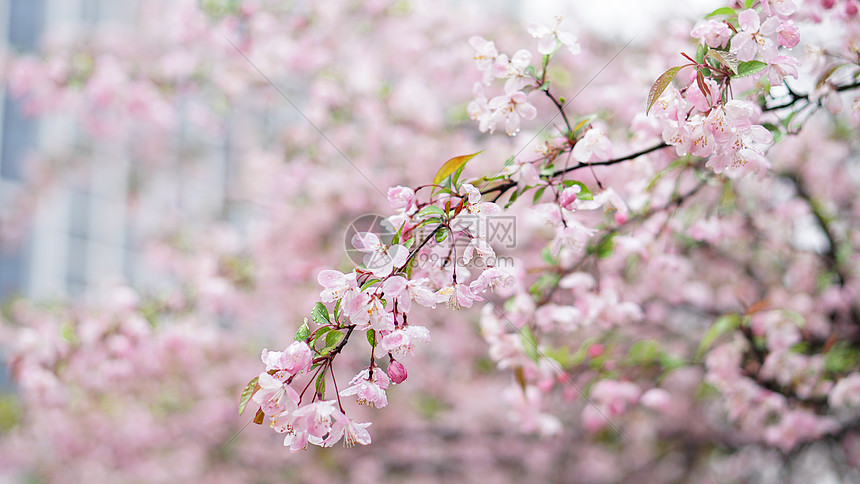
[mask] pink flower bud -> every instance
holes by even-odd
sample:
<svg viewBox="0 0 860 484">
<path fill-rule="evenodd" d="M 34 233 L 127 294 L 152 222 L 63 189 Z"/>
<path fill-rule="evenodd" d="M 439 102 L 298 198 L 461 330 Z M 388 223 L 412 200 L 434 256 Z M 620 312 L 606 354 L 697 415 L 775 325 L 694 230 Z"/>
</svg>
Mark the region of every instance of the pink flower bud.
<svg viewBox="0 0 860 484">
<path fill-rule="evenodd" d="M 577 185 L 573 185 L 564 189 L 559 196 L 559 203 L 561 207 L 567 210 L 574 210 L 574 203 L 577 199 L 577 194 L 581 191 L 581 187 Z"/>
<path fill-rule="evenodd" d="M 620 225 L 625 223 L 628 221 L 629 217 L 627 212 L 620 211 L 616 211 L 614 215 L 615 222 Z"/>
<path fill-rule="evenodd" d="M 590 346 L 587 351 L 588 358 L 595 358 L 603 354 L 604 348 L 602 344 L 597 343 Z"/>
<path fill-rule="evenodd" d="M 404 365 L 399 362 L 395 360 L 391 360 L 388 366 L 388 374 L 390 378 L 393 383 L 397 384 L 401 383 L 407 379 L 407 371 Z"/>
</svg>

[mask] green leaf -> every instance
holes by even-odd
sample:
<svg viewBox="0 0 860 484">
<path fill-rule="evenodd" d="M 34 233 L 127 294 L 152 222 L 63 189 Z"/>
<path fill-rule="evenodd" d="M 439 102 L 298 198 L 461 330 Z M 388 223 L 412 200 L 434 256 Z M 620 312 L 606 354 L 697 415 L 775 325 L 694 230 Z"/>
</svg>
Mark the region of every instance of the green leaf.
<svg viewBox="0 0 860 484">
<path fill-rule="evenodd" d="M 310 329 L 305 321 L 296 332 L 294 338 L 295 341 L 305 341 L 310 335 Z"/>
<path fill-rule="evenodd" d="M 330 324 L 331 322 L 329 314 L 327 309 L 325 305 L 321 302 L 317 302 L 314 307 L 311 313 L 313 321 L 320 325 Z"/>
<path fill-rule="evenodd" d="M 341 306 L 342 299 L 337 300 L 337 301 L 335 305 L 334 312 L 335 321 L 339 321 L 340 318 Z"/>
<path fill-rule="evenodd" d="M 315 385 L 316 395 L 321 399 L 323 399 L 325 395 L 325 389 L 326 385 L 325 376 L 325 371 L 323 371 L 317 378 Z"/>
<path fill-rule="evenodd" d="M 509 199 L 504 208 L 509 208 L 518 198 L 522 192 L 518 190 L 517 190 L 512 193 L 512 194 Z"/>
<path fill-rule="evenodd" d="M 736 314 L 727 314 L 719 317 L 706 332 L 700 342 L 696 357 L 697 362 L 701 360 L 705 353 L 719 337 L 737 329 L 740 326 L 741 320 L 740 316 Z"/>
<path fill-rule="evenodd" d="M 433 184 L 439 184 L 456 171 L 461 168 L 470 160 L 482 152 L 481 151 L 468 155 L 458 156 L 450 159 L 442 166 L 433 179 Z"/>
<path fill-rule="evenodd" d="M 729 7 L 722 7 L 716 9 L 710 13 L 705 16 L 705 18 L 709 18 L 717 16 L 731 16 L 736 15 L 736 11 Z"/>
<path fill-rule="evenodd" d="M 856 369 L 860 363 L 860 349 L 852 347 L 848 341 L 841 341 L 834 344 L 824 356 L 824 363 L 827 370 L 834 373 L 841 373 Z"/>
<path fill-rule="evenodd" d="M 589 245 L 587 249 L 587 254 L 596 255 L 600 258 L 608 258 L 613 254 L 615 246 L 614 240 L 615 234 L 611 233 L 606 235 L 600 239 L 598 243 Z"/>
<path fill-rule="evenodd" d="M 239 407 L 239 416 L 243 413 L 245 407 L 259 387 L 258 382 L 259 376 L 252 379 L 246 386 L 243 390 L 241 394 L 240 402 Z"/>
<path fill-rule="evenodd" d="M 666 88 L 671 82 L 675 76 L 684 66 L 676 66 L 661 74 L 652 86 L 647 99 L 646 115 L 649 113 L 651 108 Z"/>
<path fill-rule="evenodd" d="M 542 259 L 545 263 L 551 266 L 554 266 L 558 264 L 559 260 L 556 256 L 554 256 L 550 247 L 547 246 L 543 248 L 541 253 Z"/>
<path fill-rule="evenodd" d="M 422 218 L 430 215 L 442 217 L 446 215 L 444 209 L 435 205 L 428 205 L 423 208 L 417 213 L 417 217 Z"/>
<path fill-rule="evenodd" d="M 437 230 L 435 234 L 435 239 L 437 243 L 441 243 L 442 242 L 447 238 L 448 234 L 448 229 L 446 228 L 442 228 L 438 230 Z"/>
<path fill-rule="evenodd" d="M 375 347 L 377 342 L 376 339 L 376 333 L 374 329 L 368 329 L 366 333 L 367 340 L 369 344 L 373 347 Z"/>
<path fill-rule="evenodd" d="M 660 347 L 658 342 L 654 340 L 642 340 L 634 343 L 630 348 L 628 355 L 628 362 L 634 365 L 647 365 L 653 363 L 658 359 L 660 352 Z"/>
<path fill-rule="evenodd" d="M 708 52 L 708 56 L 712 57 L 727 67 L 736 75 L 738 74 L 739 66 L 740 65 L 736 55 L 728 51 L 712 50 Z"/>
<path fill-rule="evenodd" d="M 708 46 L 700 43 L 697 48 L 695 59 L 698 64 L 702 64 L 704 61 L 705 55 L 707 54 L 708 50 Z"/>
<path fill-rule="evenodd" d="M 556 348 L 545 348 L 543 352 L 545 356 L 552 359 L 556 361 L 565 369 L 570 368 L 573 356 L 570 352 L 569 348 L 565 346 L 563 346 Z"/>
<path fill-rule="evenodd" d="M 767 67 L 767 64 L 763 62 L 755 60 L 745 62 L 740 62 L 737 70 L 737 74 L 734 78 L 740 78 L 752 75 L 757 73 L 763 70 Z"/>
<path fill-rule="evenodd" d="M 544 187 L 538 188 L 535 192 L 533 200 L 533 204 L 537 204 L 547 187 L 545 185 Z"/>
<path fill-rule="evenodd" d="M 332 330 L 327 333 L 325 337 L 325 344 L 324 348 L 320 351 L 320 355 L 325 356 L 331 353 L 344 337 L 344 333 L 336 330 Z"/>
<path fill-rule="evenodd" d="M 327 333 L 333 330 L 333 328 L 329 326 L 324 326 L 326 327 L 319 328 L 314 334 L 313 341 L 312 339 L 312 343 L 315 347 L 317 341 L 321 338 Z"/>
<path fill-rule="evenodd" d="M 746 0 L 745 3 L 745 9 L 750 9 L 754 3 L 756 1 L 754 0 Z"/>
<path fill-rule="evenodd" d="M 381 280 L 377 279 L 370 279 L 361 285 L 360 290 L 363 291 L 372 285 L 377 283 Z"/>
<path fill-rule="evenodd" d="M 539 353 L 537 347 L 537 340 L 528 325 L 521 327 L 521 340 L 524 352 L 529 358 L 536 362 L 539 360 Z"/>
</svg>

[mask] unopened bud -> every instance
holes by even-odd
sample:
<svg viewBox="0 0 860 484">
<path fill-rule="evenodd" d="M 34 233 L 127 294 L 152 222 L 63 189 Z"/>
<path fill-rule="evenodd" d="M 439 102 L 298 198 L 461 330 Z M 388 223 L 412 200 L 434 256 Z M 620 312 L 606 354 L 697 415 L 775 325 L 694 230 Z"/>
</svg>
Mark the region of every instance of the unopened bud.
<svg viewBox="0 0 860 484">
<path fill-rule="evenodd" d="M 407 379 L 407 371 L 404 365 L 399 362 L 393 359 L 388 366 L 388 374 L 390 378 L 393 383 L 397 384 L 401 383 Z"/>
</svg>

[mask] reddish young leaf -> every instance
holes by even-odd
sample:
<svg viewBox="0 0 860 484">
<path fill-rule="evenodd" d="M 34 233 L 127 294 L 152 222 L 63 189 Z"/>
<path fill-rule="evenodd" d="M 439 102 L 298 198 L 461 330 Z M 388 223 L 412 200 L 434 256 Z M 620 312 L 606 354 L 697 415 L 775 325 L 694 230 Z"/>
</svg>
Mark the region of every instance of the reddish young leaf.
<svg viewBox="0 0 860 484">
<path fill-rule="evenodd" d="M 647 101 L 646 115 L 648 113 L 653 105 L 673 79 L 680 69 L 685 66 L 678 66 L 670 69 L 660 75 L 650 89 Z"/>
</svg>

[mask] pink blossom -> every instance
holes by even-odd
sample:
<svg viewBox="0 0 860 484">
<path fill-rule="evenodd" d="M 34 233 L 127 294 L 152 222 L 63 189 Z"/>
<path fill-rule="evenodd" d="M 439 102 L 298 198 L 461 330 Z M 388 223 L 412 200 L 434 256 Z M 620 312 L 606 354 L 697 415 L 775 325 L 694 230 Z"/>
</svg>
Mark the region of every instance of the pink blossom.
<svg viewBox="0 0 860 484">
<path fill-rule="evenodd" d="M 569 221 L 567 227 L 560 227 L 557 231 L 553 243 L 553 249 L 557 254 L 562 248 L 566 248 L 572 250 L 577 253 L 583 252 L 589 240 L 597 231 L 594 229 L 589 229 L 580 223 L 573 221 Z"/>
<path fill-rule="evenodd" d="M 532 24 L 528 26 L 528 31 L 533 37 L 538 39 L 538 52 L 544 55 L 552 54 L 560 45 L 567 46 L 571 54 L 577 55 L 580 51 L 580 47 L 576 36 L 570 32 L 558 30 L 564 19 L 560 17 L 555 17 L 555 26 L 551 28 L 538 24 Z"/>
<path fill-rule="evenodd" d="M 357 327 L 361 330 L 372 328 L 378 331 L 389 331 L 394 329 L 394 318 L 391 312 L 387 312 L 379 296 L 375 294 L 371 295 L 366 292 L 350 291 L 344 299 L 342 305 L 343 311 Z"/>
<path fill-rule="evenodd" d="M 800 64 L 800 60 L 792 56 L 776 56 L 768 66 L 768 79 L 771 85 L 773 86 L 782 84 L 785 78 L 787 77 L 798 78 L 798 72 L 797 68 Z"/>
<path fill-rule="evenodd" d="M 357 374 L 350 382 L 350 386 L 339 393 L 343 396 L 356 395 L 360 405 L 368 404 L 380 408 L 385 407 L 388 403 L 387 396 L 385 390 L 389 387 L 390 381 L 389 376 L 380 368 L 377 367 L 373 368 L 366 368 Z"/>
<path fill-rule="evenodd" d="M 473 88 L 473 95 L 474 99 L 467 105 L 467 112 L 471 120 L 479 121 L 479 131 L 483 133 L 488 131 L 493 134 L 497 118 L 497 113 L 489 108 L 488 102 L 482 83 L 476 82 Z"/>
<path fill-rule="evenodd" d="M 402 186 L 388 188 L 388 200 L 392 208 L 401 212 L 409 212 L 414 205 L 414 191 L 410 188 Z"/>
<path fill-rule="evenodd" d="M 573 149 L 573 158 L 582 163 L 598 160 L 605 160 L 611 158 L 612 146 L 605 132 L 595 129 L 591 129 L 586 132 L 584 137 L 577 142 Z"/>
<path fill-rule="evenodd" d="M 324 287 L 324 290 L 320 292 L 320 298 L 322 302 L 332 302 L 340 299 L 344 297 L 349 289 L 357 287 L 354 271 L 347 275 L 335 270 L 323 270 L 318 275 L 317 279 L 318 283 Z"/>
<path fill-rule="evenodd" d="M 519 49 L 508 62 L 506 68 L 505 74 L 497 77 L 507 78 L 505 85 L 505 92 L 515 92 L 520 90 L 530 83 L 532 77 L 526 73 L 526 69 L 530 66 L 531 58 L 531 53 L 523 49 Z"/>
<path fill-rule="evenodd" d="M 735 53 L 741 62 L 753 60 L 758 52 L 767 63 L 777 56 L 777 48 L 771 37 L 776 31 L 781 22 L 775 17 L 768 17 L 764 23 L 760 23 L 759 15 L 753 8 L 738 13 L 738 20 L 742 31 L 736 34 L 732 40 L 731 51 Z"/>
<path fill-rule="evenodd" d="M 493 79 L 492 69 L 498 55 L 494 42 L 485 39 L 479 36 L 474 36 L 469 39 L 470 44 L 476 51 L 474 58 L 476 67 L 484 74 L 483 84 L 489 84 Z"/>
<path fill-rule="evenodd" d="M 437 303 L 445 302 L 449 308 L 458 310 L 462 307 L 471 307 L 473 302 L 483 300 L 481 297 L 474 294 L 468 285 L 457 283 L 444 287 L 436 292 L 436 297 Z"/>
<path fill-rule="evenodd" d="M 775 14 L 784 17 L 794 14 L 799 9 L 797 0 L 761 0 L 762 6 L 765 13 L 769 16 Z"/>
<path fill-rule="evenodd" d="M 829 404 L 835 408 L 856 408 L 860 407 L 860 373 L 855 372 L 843 378 L 837 382 L 830 392 L 828 399 Z"/>
<path fill-rule="evenodd" d="M 313 354 L 307 343 L 296 341 L 291 344 L 282 352 L 271 352 L 264 348 L 261 355 L 262 360 L 266 365 L 266 371 L 277 371 L 276 375 L 281 379 L 285 379 L 295 375 L 302 371 L 307 371 L 310 367 Z"/>
<path fill-rule="evenodd" d="M 795 26 L 792 20 L 787 20 L 780 24 L 776 31 L 779 44 L 788 48 L 793 48 L 799 43 L 800 37 L 799 29 Z"/>
<path fill-rule="evenodd" d="M 367 254 L 364 258 L 365 267 L 371 271 L 376 277 L 384 277 L 390 275 L 394 269 L 399 267 L 405 264 L 408 257 L 409 251 L 403 245 L 397 244 L 389 246 L 383 245 L 375 233 L 361 233 L 353 235 L 352 244 L 356 249 Z"/>
<path fill-rule="evenodd" d="M 380 343 L 380 347 L 385 351 L 390 353 L 394 356 L 399 358 L 412 353 L 416 342 L 427 343 L 430 341 L 430 332 L 425 326 L 408 325 L 407 326 L 396 329 L 382 336 Z"/>
<path fill-rule="evenodd" d="M 504 119 L 505 123 L 506 133 L 510 136 L 515 136 L 520 129 L 520 118 L 529 120 L 535 118 L 537 114 L 536 108 L 528 102 L 526 94 L 521 91 L 508 91 L 503 95 L 497 96 L 491 99 L 488 104 L 488 108 L 496 112 L 495 116 L 500 120 Z"/>
<path fill-rule="evenodd" d="M 371 438 L 370 433 L 366 430 L 371 424 L 370 422 L 362 423 L 358 423 L 349 418 L 343 430 L 344 445 L 348 448 L 352 447 L 357 443 L 363 445 L 369 445 L 371 442 Z"/>
<path fill-rule="evenodd" d="M 732 35 L 732 31 L 725 22 L 714 20 L 705 20 L 697 23 L 690 33 L 691 36 L 698 39 L 703 43 L 712 48 L 723 48 L 728 42 Z"/>
<path fill-rule="evenodd" d="M 260 405 L 263 411 L 267 415 L 273 415 L 296 409 L 300 400 L 297 392 L 289 385 L 275 378 L 267 372 L 264 372 L 259 375 L 258 383 L 261 387 L 252 397 L 253 401 Z"/>
<path fill-rule="evenodd" d="M 479 189 L 468 183 L 464 183 L 461 188 L 466 191 L 468 198 L 467 209 L 469 214 L 478 216 L 479 218 L 489 216 L 495 215 L 501 212 L 501 208 L 496 204 L 492 202 L 481 202 L 482 197 Z M 480 229 L 483 224 L 478 224 L 478 229 Z"/>
<path fill-rule="evenodd" d="M 474 293 L 483 292 L 489 289 L 493 289 L 498 286 L 507 287 L 513 286 L 516 282 L 516 277 L 510 268 L 502 267 L 493 267 L 485 270 L 473 281 L 471 282 L 469 286 Z"/>
<path fill-rule="evenodd" d="M 565 209 L 571 211 L 575 210 L 575 203 L 577 199 L 577 195 L 581 192 L 582 188 L 578 185 L 574 185 L 565 188 L 559 195 L 558 201 L 560 206 Z"/>
</svg>

